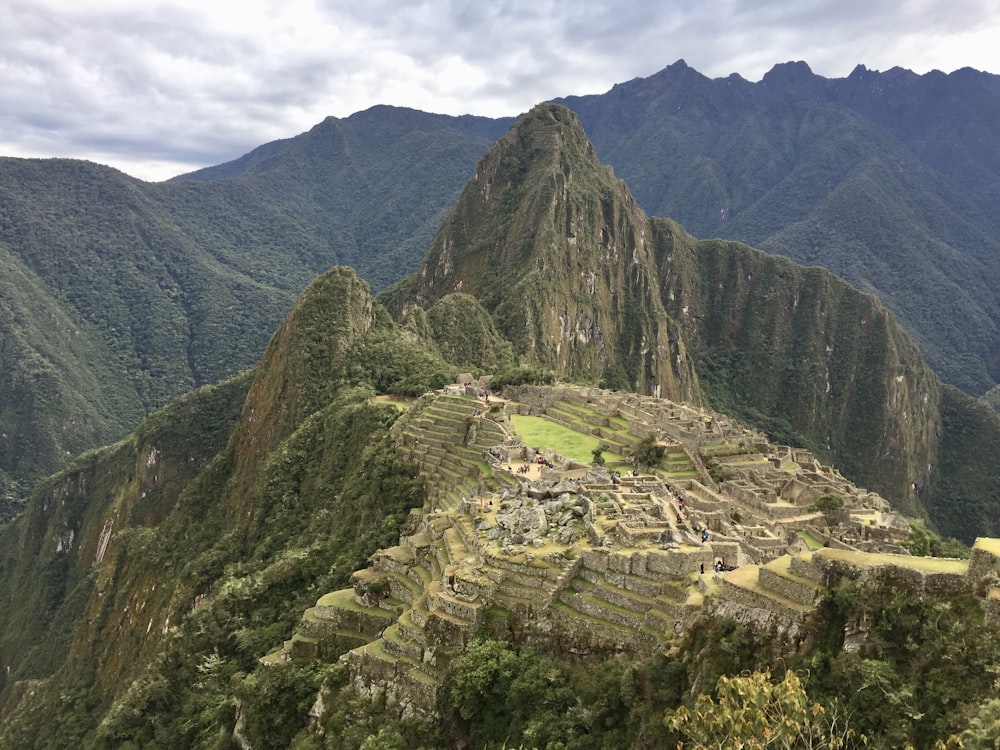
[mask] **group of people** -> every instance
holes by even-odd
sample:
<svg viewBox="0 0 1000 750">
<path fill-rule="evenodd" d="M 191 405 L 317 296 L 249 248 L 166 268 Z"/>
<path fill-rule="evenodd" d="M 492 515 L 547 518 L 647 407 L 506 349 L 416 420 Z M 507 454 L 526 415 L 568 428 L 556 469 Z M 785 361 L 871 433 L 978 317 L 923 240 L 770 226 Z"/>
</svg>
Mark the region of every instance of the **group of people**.
<svg viewBox="0 0 1000 750">
<path fill-rule="evenodd" d="M 734 570 L 736 566 L 729 566 L 724 563 L 721 559 L 716 559 L 713 567 L 715 573 L 719 573 Z M 703 562 L 701 565 L 701 574 L 704 575 L 705 571 L 705 566 Z"/>
</svg>

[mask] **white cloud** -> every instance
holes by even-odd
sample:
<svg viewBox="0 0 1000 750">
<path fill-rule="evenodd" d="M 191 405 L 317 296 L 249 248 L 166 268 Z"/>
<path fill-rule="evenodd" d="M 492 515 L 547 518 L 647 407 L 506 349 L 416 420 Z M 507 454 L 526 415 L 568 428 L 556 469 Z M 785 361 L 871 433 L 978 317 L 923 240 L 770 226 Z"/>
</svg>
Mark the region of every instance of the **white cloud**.
<svg viewBox="0 0 1000 750">
<path fill-rule="evenodd" d="M 421 2 L 318 0 L 249 0 L 240 3 L 170 0 L 139 5 L 130 0 L 3 0 L 4 23 L 0 29 L 0 155 L 75 156 L 111 164 L 139 177 L 156 179 L 231 159 L 264 142 L 301 133 L 328 115 L 343 117 L 381 102 L 452 114 L 514 115 L 547 98 L 605 92 L 615 83 L 652 74 L 680 58 L 707 76 L 720 77 L 735 72 L 756 81 L 776 63 L 804 59 L 820 76 L 843 77 L 858 63 L 881 70 L 898 65 L 919 73 L 965 67 L 1000 72 L 1000 21 L 988 1 L 954 0 L 948 4 L 921 0 L 804 0 L 794 3 L 735 0 L 670 2 L 573 0 L 425 0 Z"/>
</svg>

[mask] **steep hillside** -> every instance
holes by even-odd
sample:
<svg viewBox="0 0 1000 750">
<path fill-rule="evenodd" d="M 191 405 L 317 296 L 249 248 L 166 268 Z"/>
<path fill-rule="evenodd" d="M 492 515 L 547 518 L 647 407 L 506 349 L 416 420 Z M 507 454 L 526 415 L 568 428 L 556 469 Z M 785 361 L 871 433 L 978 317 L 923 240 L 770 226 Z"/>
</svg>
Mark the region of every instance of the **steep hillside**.
<svg viewBox="0 0 1000 750">
<path fill-rule="evenodd" d="M 125 435 L 147 413 L 193 387 L 218 381 L 252 365 L 300 290 L 331 265 L 349 263 L 380 289 L 416 267 L 443 215 L 473 165 L 503 128 L 502 122 L 435 116 L 403 109 L 379 108 L 344 120 L 329 118 L 310 132 L 247 155 L 238 168 L 225 166 L 163 184 L 145 184 L 108 168 L 74 161 L 4 159 L 0 171 L 0 262 L 4 266 L 0 341 L 4 341 L 0 412 L 0 492 L 12 505 L 25 498 L 32 482 L 63 465 L 69 456 Z"/>
<path fill-rule="evenodd" d="M 28 509 L 0 531 L 0 747 L 49 747 L 364 747 L 380 739 L 401 746 L 499 745 L 515 726 L 523 739 L 575 737 L 577 746 L 671 746 L 679 739 L 665 730 L 664 715 L 723 675 L 787 662 L 815 674 L 809 688 L 831 706 L 863 692 L 873 669 L 900 700 L 878 713 L 851 703 L 861 730 L 892 744 L 962 731 L 992 691 L 994 601 L 992 540 L 972 562 L 887 562 L 875 549 L 901 550 L 909 525 L 868 489 L 940 523 L 941 513 L 962 513 L 961 538 L 985 532 L 995 520 L 995 483 L 988 476 L 1000 432 L 997 416 L 954 388 L 942 388 L 882 305 L 819 268 L 803 268 L 736 243 L 693 240 L 674 221 L 648 218 L 595 154 L 572 112 L 543 104 L 524 116 L 483 160 L 431 246 L 424 267 L 376 300 L 354 271 L 339 266 L 321 275 L 298 298 L 251 373 L 195 393 L 147 419 L 133 437 L 87 455 L 37 486 Z M 760 433 L 697 406 L 591 387 L 517 388 L 499 405 L 463 393 L 420 395 L 454 381 L 458 371 L 510 364 L 553 370 L 563 378 L 711 402 L 842 461 L 870 487 L 858 487 L 802 449 L 770 445 Z M 965 676 L 956 682 L 912 656 L 945 648 Z M 817 535 L 837 549 L 792 560 L 782 552 L 817 543 Z M 865 652 L 844 651 L 845 631 L 872 631 Z M 545 437 L 519 438 L 519 419 L 539 420 Z M 936 607 L 932 633 L 912 611 L 916 602 Z M 813 506 L 824 497 L 840 498 L 847 519 Z M 563 440 L 581 459 L 536 444 Z M 523 645 L 529 640 L 548 651 L 543 661 Z M 599 456 L 609 465 L 591 472 L 584 463 Z M 553 703 L 554 685 L 575 686 Z M 517 691 L 501 680 L 517 672 Z"/>
<path fill-rule="evenodd" d="M 913 336 L 941 378 L 977 395 L 1000 378 L 1000 323 L 997 183 L 997 135 L 989 128 L 1000 109 L 997 76 L 963 69 L 948 76 L 936 72 L 921 76 L 896 69 L 882 74 L 859 67 L 846 80 L 815 77 L 804 63 L 778 65 L 757 84 L 735 76 L 710 80 L 680 61 L 652 76 L 620 84 L 605 94 L 558 100 L 578 113 L 602 160 L 613 165 L 648 213 L 677 220 L 696 236 L 735 239 L 808 265 L 824 265 L 860 289 L 875 293 Z"/>
<path fill-rule="evenodd" d="M 398 382 L 431 377 L 430 367 L 448 368 L 433 356 L 416 357 L 352 271 L 336 268 L 310 285 L 274 337 L 254 375 L 200 391 L 146 420 L 134 438 L 90 454 L 38 486 L 28 510 L 0 531 L 3 564 L 0 568 L 0 658 L 2 673 L 0 745 L 22 747 L 73 746 L 85 735 L 98 744 L 116 746 L 128 736 L 146 747 L 155 742 L 194 745 L 214 736 L 228 704 L 224 680 L 203 696 L 204 721 L 183 727 L 181 705 L 204 659 L 222 658 L 229 673 L 252 670 L 256 660 L 291 628 L 316 586 L 338 587 L 376 549 L 394 538 L 410 504 L 423 502 L 420 488 L 386 442 L 397 408 L 373 402 L 372 376 L 377 364 L 399 373 Z M 365 347 L 381 340 L 391 345 L 366 363 Z M 145 718 L 154 711 L 177 722 L 153 727 Z M 360 360 L 364 369 L 352 372 L 348 365 Z"/>
<path fill-rule="evenodd" d="M 716 407 L 751 420 L 780 439 L 809 446 L 910 513 L 921 514 L 934 503 L 926 493 L 940 430 L 938 383 L 913 344 L 874 297 L 860 293 L 821 268 L 808 269 L 735 243 L 693 240 L 675 222 L 648 219 L 631 198 L 625 186 L 600 165 L 575 115 L 557 105 L 541 105 L 522 117 L 482 162 L 432 245 L 421 269 L 382 297 L 396 313 L 458 290 L 477 296 L 527 364 L 554 370 L 559 377 L 699 403 L 703 392 Z"/>
<path fill-rule="evenodd" d="M 478 165 L 475 173 L 437 235 L 419 271 L 384 298 L 397 313 L 414 303 L 426 306 L 448 294 L 460 291 L 477 297 L 525 363 L 591 382 L 603 381 L 621 388 L 698 402 L 699 388 L 675 324 L 666 316 L 658 293 L 654 258 L 646 238 L 646 218 L 623 185 L 600 163 L 574 115 L 561 107 L 539 106 L 521 118 Z"/>
<path fill-rule="evenodd" d="M 775 438 L 806 445 L 834 462 L 846 475 L 891 497 L 895 506 L 914 516 L 941 504 L 926 491 L 937 452 L 941 430 L 939 383 L 912 342 L 875 297 L 860 293 L 824 269 L 803 267 L 736 243 L 694 240 L 672 221 L 657 219 L 653 222 L 665 306 L 680 320 L 703 383 L 713 406 L 764 428 Z"/>
<path fill-rule="evenodd" d="M 0 257 L 14 275 L 35 274 L 0 304 L 20 306 L 24 314 L 4 317 L 3 338 L 37 350 L 14 361 L 0 409 L 7 445 L 0 449 L 1 502 L 16 506 L 36 478 L 60 466 L 75 452 L 121 436 L 145 414 L 192 387 L 230 376 L 251 365 L 299 290 L 333 264 L 349 264 L 378 291 L 417 267 L 441 222 L 478 160 L 511 120 L 444 116 L 391 107 L 376 107 L 344 119 L 328 118 L 305 134 L 261 146 L 242 158 L 158 185 L 142 184 L 107 168 L 67 161 L 4 160 L 0 175 Z M 978 395 L 996 384 L 1000 370 L 998 206 L 997 77 L 969 70 L 920 76 L 896 69 L 882 73 L 859 68 L 844 80 L 815 77 L 804 63 L 778 65 L 758 84 L 733 76 L 712 81 L 680 62 L 651 77 L 620 84 L 604 95 L 568 99 L 600 155 L 627 183 L 646 212 L 676 219 L 697 236 L 737 239 L 806 264 L 822 265 L 884 301 L 945 381 Z M 48 325 L 44 315 L 60 317 L 74 332 L 74 355 L 57 353 L 36 334 Z M 615 354 L 607 382 L 626 385 L 617 363 L 638 358 L 634 342 Z M 589 328 L 591 309 L 566 307 L 566 326 Z"/>
</svg>

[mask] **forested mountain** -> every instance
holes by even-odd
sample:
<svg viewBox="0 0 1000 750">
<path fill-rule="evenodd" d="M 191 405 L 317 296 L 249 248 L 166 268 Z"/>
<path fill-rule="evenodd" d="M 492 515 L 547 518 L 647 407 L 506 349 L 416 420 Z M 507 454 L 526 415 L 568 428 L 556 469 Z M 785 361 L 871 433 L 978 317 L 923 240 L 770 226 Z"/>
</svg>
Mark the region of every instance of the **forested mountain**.
<svg viewBox="0 0 1000 750">
<path fill-rule="evenodd" d="M 928 515 L 949 534 L 967 539 L 997 532 L 1000 489 L 989 466 L 997 421 L 970 416 L 980 409 L 976 401 L 951 388 L 942 397 L 941 386 L 910 339 L 875 297 L 856 291 L 824 269 L 807 268 L 734 242 L 692 239 L 675 221 L 648 218 L 631 196 L 626 185 L 600 164 L 575 115 L 560 107 L 538 107 L 523 117 L 480 164 L 432 244 L 421 268 L 379 298 L 399 317 L 460 291 L 478 298 L 522 362 L 569 379 L 712 406 L 736 415 L 787 442 L 804 445 L 841 468 L 851 479 L 877 490 L 910 515 Z M 940 446 L 960 439 L 966 447 L 948 452 L 948 466 L 939 465 Z M 972 450 L 968 440 L 974 432 L 985 451 Z M 942 424 L 942 409 L 952 417 Z"/>
<path fill-rule="evenodd" d="M 859 289 L 875 293 L 909 331 L 942 379 L 978 396 L 1000 378 L 1000 174 L 1000 138 L 994 125 L 1000 118 L 1000 77 L 966 69 L 947 75 L 935 72 L 920 76 L 897 68 L 880 74 L 860 66 L 847 78 L 830 80 L 812 74 L 805 62 L 778 65 L 756 84 L 738 76 L 711 80 L 679 61 L 651 77 L 617 85 L 606 94 L 559 100 L 579 115 L 602 160 L 614 166 L 648 214 L 676 219 L 695 236 L 736 239 L 803 264 L 827 267 Z"/>
<path fill-rule="evenodd" d="M 377 107 L 345 119 L 329 118 L 305 134 L 262 146 L 240 159 L 159 184 L 143 184 L 107 168 L 60 160 L 4 160 L 0 166 L 0 245 L 7 289 L 1 298 L 3 332 L 0 413 L 0 489 L 6 502 L 23 499 L 34 479 L 64 464 L 69 456 L 122 435 L 142 416 L 183 391 L 248 368 L 298 291 L 315 275 L 337 263 L 349 264 L 378 291 L 417 267 L 439 223 L 481 156 L 510 121 L 447 117 L 389 107 Z M 843 80 L 814 76 L 803 62 L 778 65 L 758 84 L 733 76 L 711 81 L 679 61 L 654 76 L 621 84 L 605 94 L 567 99 L 602 159 L 625 181 L 646 213 L 673 218 L 695 236 L 735 239 L 808 265 L 824 265 L 863 291 L 874 292 L 905 327 L 941 379 L 977 396 L 994 385 L 1000 372 L 998 207 L 997 76 L 968 70 L 919 76 L 897 69 L 880 73 L 859 68 Z"/>
<path fill-rule="evenodd" d="M 0 498 L 13 508 L 26 496 L 32 482 L 61 466 L 73 455 L 124 436 L 149 412 L 194 387 L 215 382 L 251 366 L 294 299 L 313 277 L 335 264 L 350 264 L 380 289 L 415 266 L 472 165 L 502 131 L 503 124 L 471 118 L 449 118 L 405 110 L 378 108 L 341 121 L 330 119 L 300 137 L 258 149 L 239 162 L 247 174 L 237 178 L 211 181 L 196 179 L 233 171 L 221 166 L 184 180 L 150 185 L 99 165 L 65 160 L 0 159 L 0 383 Z"/>
<path fill-rule="evenodd" d="M 442 582 L 402 576 L 368 583 L 350 577 L 384 547 L 397 567 L 415 555 L 394 546 L 421 509 L 433 525 L 444 513 L 424 506 L 432 483 L 465 487 L 467 477 L 439 465 L 435 473 L 415 465 L 413 434 L 395 428 L 406 408 L 426 441 L 440 440 L 442 425 L 413 404 L 391 404 L 377 395 L 415 395 L 452 380 L 459 370 L 489 361 L 512 377 L 549 370 L 568 379 L 609 379 L 697 402 L 718 400 L 733 411 L 756 408 L 873 479 L 911 508 L 923 498 L 906 485 L 926 481 L 965 491 L 970 480 L 987 481 L 999 449 L 1000 417 L 965 394 L 940 384 L 881 303 L 821 269 L 804 268 L 733 242 L 695 240 L 669 219 L 650 219 L 596 156 L 573 112 L 543 104 L 523 116 L 478 165 L 416 273 L 376 298 L 351 269 L 338 267 L 321 275 L 300 295 L 252 371 L 192 393 L 151 416 L 127 439 L 87 454 L 37 485 L 28 508 L 0 532 L 0 745 L 14 747 L 290 747 L 455 746 L 472 742 L 499 748 L 515 725 L 521 738 L 551 737 L 573 748 L 674 746 L 663 718 L 722 676 L 789 663 L 811 675 L 809 688 L 840 717 L 836 701 L 849 705 L 852 724 L 886 745 L 917 741 L 922 747 L 991 715 L 1000 645 L 983 614 L 993 570 L 974 573 L 972 563 L 949 561 L 943 580 L 913 573 L 843 582 L 809 604 L 811 634 L 797 641 L 778 631 L 688 615 L 679 649 L 654 651 L 642 637 L 673 638 L 674 624 L 626 626 L 588 615 L 623 641 L 635 631 L 640 646 L 602 651 L 564 639 L 545 659 L 526 648 L 516 620 L 496 609 L 483 613 L 476 639 L 464 641 L 455 611 L 442 611 L 430 650 L 459 654 L 442 676 L 441 722 L 421 722 L 349 676 L 334 645 L 303 660 L 274 658 L 299 622 L 314 627 L 316 599 L 336 589 L 347 591 L 339 635 L 356 639 L 364 617 L 382 618 L 385 637 L 401 643 L 398 626 L 385 627 L 386 612 L 404 613 L 398 598 Z M 454 448 L 500 505 L 506 499 L 479 474 L 485 455 L 469 446 L 488 425 L 470 410 L 483 402 L 462 396 L 447 419 L 457 427 Z M 968 536 L 996 519 L 996 495 L 985 490 L 948 506 Z M 454 528 L 435 549 L 445 579 L 457 569 L 461 532 Z M 589 570 L 573 552 L 559 557 L 582 576 L 575 599 L 586 602 Z M 531 614 L 524 580 L 507 600 L 510 614 Z M 420 666 L 424 658 L 403 653 L 379 658 L 392 669 Z M 720 595 L 703 570 L 693 601 Z M 623 593 L 641 579 L 607 564 Z M 866 632 L 862 652 L 845 647 L 845 631 Z M 821 587 L 792 575 L 790 582 L 817 598 Z M 685 541 L 683 555 L 713 552 Z M 510 295 L 488 293 L 510 277 Z M 886 556 L 871 555 L 872 569 L 883 569 Z M 968 511 L 973 502 L 987 511 L 981 520 Z M 644 542 L 641 559 L 658 548 Z"/>
</svg>

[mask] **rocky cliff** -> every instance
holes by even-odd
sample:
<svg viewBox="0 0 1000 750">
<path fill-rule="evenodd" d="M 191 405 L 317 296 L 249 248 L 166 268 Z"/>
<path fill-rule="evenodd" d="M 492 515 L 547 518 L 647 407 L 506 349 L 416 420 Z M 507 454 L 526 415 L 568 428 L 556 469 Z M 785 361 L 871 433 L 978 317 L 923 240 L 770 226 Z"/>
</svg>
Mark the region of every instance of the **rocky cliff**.
<svg viewBox="0 0 1000 750">
<path fill-rule="evenodd" d="M 701 401 L 700 389 L 675 323 L 666 314 L 660 299 L 647 218 L 621 182 L 600 162 L 574 114 L 561 107 L 541 105 L 522 117 L 477 166 L 473 176 L 435 238 L 420 270 L 385 298 L 397 313 L 410 304 L 429 305 L 451 292 L 475 295 L 526 363 L 554 370 L 562 375 L 683 400 Z"/>
<path fill-rule="evenodd" d="M 399 314 L 413 305 L 426 306 L 457 290 L 477 297 L 523 359 L 565 378 L 696 403 L 705 401 L 755 421 L 780 439 L 808 446 L 910 512 L 922 514 L 939 432 L 937 381 L 906 334 L 874 297 L 859 292 L 821 268 L 804 268 L 737 243 L 693 240 L 677 223 L 645 216 L 624 185 L 600 164 L 575 115 L 558 105 L 540 105 L 521 118 L 481 163 L 435 239 L 420 270 L 385 295 L 389 308 Z"/>
</svg>

